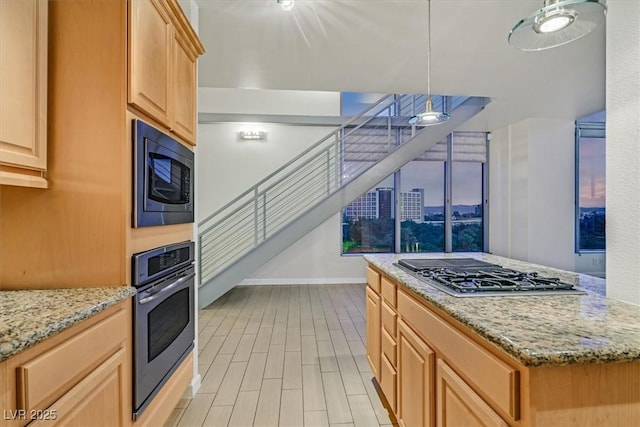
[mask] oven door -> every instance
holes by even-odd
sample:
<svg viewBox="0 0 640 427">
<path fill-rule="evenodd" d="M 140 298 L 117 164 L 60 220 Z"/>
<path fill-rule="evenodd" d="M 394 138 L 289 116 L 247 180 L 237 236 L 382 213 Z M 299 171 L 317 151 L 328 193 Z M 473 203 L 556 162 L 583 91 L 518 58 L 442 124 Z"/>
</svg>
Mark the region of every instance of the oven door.
<svg viewBox="0 0 640 427">
<path fill-rule="evenodd" d="M 194 266 L 189 267 L 143 287 L 138 290 L 134 312 L 134 420 L 138 417 L 192 349 L 194 345 L 194 275 Z"/>
</svg>

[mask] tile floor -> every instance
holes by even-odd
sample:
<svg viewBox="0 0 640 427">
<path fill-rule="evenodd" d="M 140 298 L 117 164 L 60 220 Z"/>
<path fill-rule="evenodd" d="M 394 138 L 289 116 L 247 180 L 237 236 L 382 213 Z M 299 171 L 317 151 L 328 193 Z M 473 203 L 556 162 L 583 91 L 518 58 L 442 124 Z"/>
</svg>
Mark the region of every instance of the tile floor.
<svg viewBox="0 0 640 427">
<path fill-rule="evenodd" d="M 391 426 L 388 413 L 381 403 L 371 380 L 372 375 L 365 356 L 366 325 L 365 320 L 365 284 L 359 285 L 321 285 L 237 287 L 208 307 L 199 311 L 199 363 L 202 385 L 194 399 L 184 399 L 173 412 L 165 427 L 274 426 L 307 427 L 311 426 L 362 427 Z"/>
</svg>

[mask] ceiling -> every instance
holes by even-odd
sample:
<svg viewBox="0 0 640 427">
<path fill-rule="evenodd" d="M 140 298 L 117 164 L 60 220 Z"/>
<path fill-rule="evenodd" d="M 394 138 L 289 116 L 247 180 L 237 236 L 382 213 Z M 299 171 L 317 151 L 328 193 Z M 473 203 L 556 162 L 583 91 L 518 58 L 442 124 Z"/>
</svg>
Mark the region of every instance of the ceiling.
<svg viewBox="0 0 640 427">
<path fill-rule="evenodd" d="M 428 14 L 427 0 L 298 0 L 292 12 L 283 11 L 275 0 L 195 0 L 199 7 L 199 34 L 207 51 L 199 60 L 199 86 L 211 87 L 391 93 L 426 93 Z M 431 0 L 431 91 L 436 94 L 488 96 L 494 101 L 470 123 L 468 128 L 491 131 L 529 117 L 573 119 L 604 109 L 605 103 L 605 25 L 601 25 L 592 33 L 567 45 L 541 52 L 522 52 L 507 44 L 507 33 L 516 22 L 542 6 L 542 0 Z"/>
</svg>

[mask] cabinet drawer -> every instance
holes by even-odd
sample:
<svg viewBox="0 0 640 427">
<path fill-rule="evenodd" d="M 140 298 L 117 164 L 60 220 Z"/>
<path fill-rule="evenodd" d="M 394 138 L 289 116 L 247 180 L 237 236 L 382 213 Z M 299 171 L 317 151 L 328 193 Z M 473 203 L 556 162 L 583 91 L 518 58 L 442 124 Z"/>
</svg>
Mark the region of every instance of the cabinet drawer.
<svg viewBox="0 0 640 427">
<path fill-rule="evenodd" d="M 368 285 L 378 294 L 380 294 L 380 275 L 377 271 L 372 268 L 368 266 L 367 265 L 366 272 L 366 277 Z"/>
<path fill-rule="evenodd" d="M 395 309 L 389 306 L 387 302 L 383 301 L 381 305 L 382 306 L 381 311 L 381 320 L 383 328 L 388 332 L 390 336 L 395 337 L 396 335 L 396 329 L 397 315 Z"/>
<path fill-rule="evenodd" d="M 44 409 L 70 389 L 92 370 L 114 353 L 121 347 L 130 326 L 125 311 L 121 310 L 52 349 L 21 365 L 17 369 L 17 397 L 18 409 L 23 409 L 27 411 Z"/>
<path fill-rule="evenodd" d="M 401 318 L 411 324 L 418 333 L 445 358 L 449 361 L 453 368 L 497 407 L 511 416 L 516 421 L 519 417 L 519 372 L 494 356 L 423 306 L 406 293 L 401 291 L 398 296 L 398 313 Z"/>
<path fill-rule="evenodd" d="M 38 426 L 69 425 L 83 426 L 94 425 L 113 426 L 126 426 L 131 413 L 125 414 L 121 408 L 125 407 L 124 396 L 121 392 L 121 385 L 127 373 L 123 367 L 126 357 L 126 350 L 121 348 L 49 407 L 42 413 L 51 415 L 50 419 L 39 419 L 28 425 L 34 427 Z"/>
<path fill-rule="evenodd" d="M 437 427 L 462 426 L 483 426 L 510 427 L 502 418 L 485 403 L 483 399 L 474 392 L 443 360 L 438 360 L 436 377 L 437 379 Z"/>
<path fill-rule="evenodd" d="M 388 332 L 382 328 L 381 341 L 382 354 L 387 357 L 393 367 L 397 367 L 396 356 L 396 350 L 397 346 L 395 338 L 388 334 Z"/>
<path fill-rule="evenodd" d="M 387 301 L 392 307 L 396 308 L 396 284 L 383 277 L 382 276 L 381 283 L 381 291 L 383 299 Z"/>
<path fill-rule="evenodd" d="M 391 408 L 392 412 L 396 413 L 396 383 L 397 375 L 396 371 L 387 358 L 383 356 L 381 365 L 381 370 L 380 387 Z"/>
</svg>

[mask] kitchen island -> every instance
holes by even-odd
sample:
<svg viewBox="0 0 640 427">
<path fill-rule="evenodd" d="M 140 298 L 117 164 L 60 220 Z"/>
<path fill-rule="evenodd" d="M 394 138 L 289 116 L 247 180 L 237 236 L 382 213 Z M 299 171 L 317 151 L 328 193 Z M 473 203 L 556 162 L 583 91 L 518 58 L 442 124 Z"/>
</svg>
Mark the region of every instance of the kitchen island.
<svg viewBox="0 0 640 427">
<path fill-rule="evenodd" d="M 425 425 L 600 426 L 632 426 L 640 419 L 640 306 L 605 298 L 604 280 L 486 254 L 475 253 L 435 254 L 367 255 L 367 356 L 389 407 L 403 425 Z M 532 271 L 570 283 L 585 291 L 585 295 L 499 296 L 459 298 L 451 296 L 415 277 L 394 264 L 401 258 L 450 258 L 471 257 L 521 271 Z"/>
</svg>

